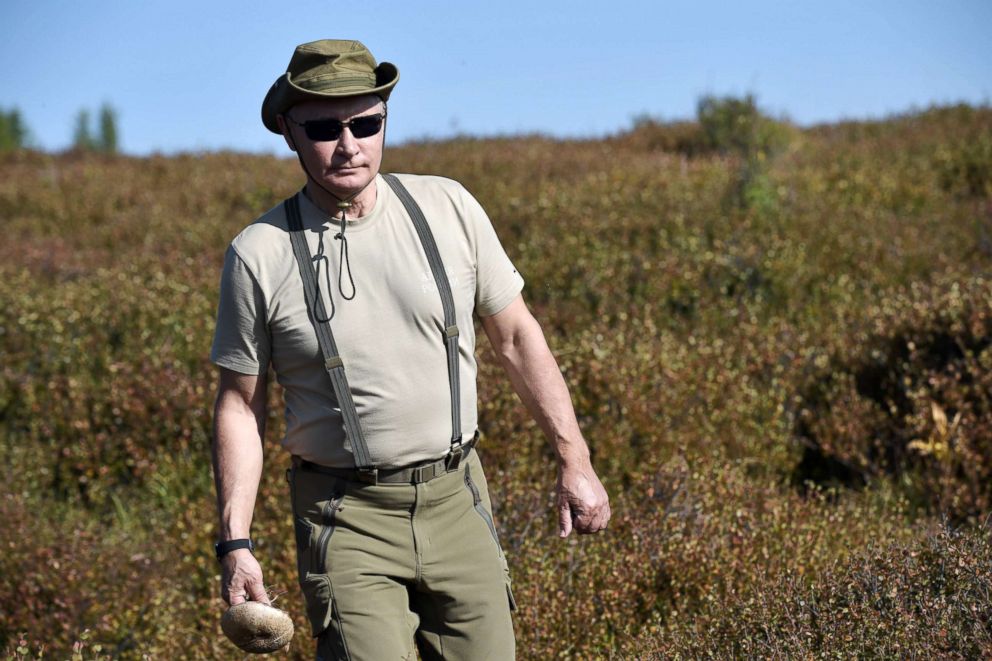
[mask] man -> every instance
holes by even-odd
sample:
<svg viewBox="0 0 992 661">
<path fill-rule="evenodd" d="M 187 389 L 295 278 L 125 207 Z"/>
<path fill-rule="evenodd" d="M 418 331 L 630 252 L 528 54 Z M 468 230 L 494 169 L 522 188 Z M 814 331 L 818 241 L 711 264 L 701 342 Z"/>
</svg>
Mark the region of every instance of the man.
<svg viewBox="0 0 992 661">
<path fill-rule="evenodd" d="M 253 222 L 234 239 L 226 255 L 212 359 L 220 368 L 213 451 L 219 511 L 223 598 L 232 605 L 248 599 L 267 602 L 260 567 L 250 551 L 249 529 L 262 466 L 261 440 L 266 416 L 266 375 L 270 361 L 285 392 L 287 429 L 283 443 L 294 460 L 289 475 L 297 538 L 298 569 L 319 658 L 386 659 L 413 658 L 414 640 L 423 659 L 510 659 L 514 654 L 509 573 L 496 533 L 486 482 L 475 449 L 477 423 L 473 312 L 477 313 L 515 389 L 551 441 L 558 457 L 557 501 L 561 534 L 599 532 L 611 518 L 607 495 L 593 469 L 563 379 L 539 327 L 520 295 L 524 282 L 504 252 L 483 209 L 458 183 L 441 177 L 380 175 L 388 98 L 399 77 L 395 65 L 376 62 L 359 41 L 323 40 L 301 45 L 262 103 L 263 124 L 286 139 L 307 178 L 305 189 Z"/>
</svg>

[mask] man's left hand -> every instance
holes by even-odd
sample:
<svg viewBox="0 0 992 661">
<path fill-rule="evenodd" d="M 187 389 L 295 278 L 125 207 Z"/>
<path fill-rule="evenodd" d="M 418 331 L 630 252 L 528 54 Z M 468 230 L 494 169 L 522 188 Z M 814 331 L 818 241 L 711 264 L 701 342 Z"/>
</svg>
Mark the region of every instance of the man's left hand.
<svg viewBox="0 0 992 661">
<path fill-rule="evenodd" d="M 570 465 L 559 465 L 556 492 L 556 503 L 559 515 L 559 537 L 566 538 L 574 530 L 581 534 L 595 533 L 606 528 L 611 515 L 611 510 L 607 493 L 590 462 L 584 461 L 576 466 Z"/>
</svg>

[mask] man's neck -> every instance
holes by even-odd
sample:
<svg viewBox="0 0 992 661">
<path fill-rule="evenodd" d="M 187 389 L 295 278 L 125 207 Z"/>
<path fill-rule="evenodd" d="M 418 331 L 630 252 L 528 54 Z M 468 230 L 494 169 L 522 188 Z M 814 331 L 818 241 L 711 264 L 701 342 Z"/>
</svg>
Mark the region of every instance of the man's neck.
<svg viewBox="0 0 992 661">
<path fill-rule="evenodd" d="M 376 179 L 374 179 L 352 199 L 348 200 L 347 193 L 342 194 L 336 198 L 309 180 L 306 186 L 305 194 L 315 205 L 331 217 L 340 218 L 341 209 L 338 205 L 342 200 L 349 201 L 350 205 L 346 210 L 346 216 L 350 221 L 363 217 L 373 210 L 377 197 Z"/>
</svg>

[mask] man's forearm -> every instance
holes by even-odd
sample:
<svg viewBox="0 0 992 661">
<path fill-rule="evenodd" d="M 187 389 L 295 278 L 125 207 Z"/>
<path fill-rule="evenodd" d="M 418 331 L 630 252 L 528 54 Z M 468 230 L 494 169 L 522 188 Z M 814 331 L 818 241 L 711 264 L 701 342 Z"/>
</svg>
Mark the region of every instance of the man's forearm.
<svg viewBox="0 0 992 661">
<path fill-rule="evenodd" d="M 541 328 L 537 321 L 531 317 L 513 333 L 506 336 L 497 348 L 502 363 L 515 390 L 551 443 L 560 461 L 565 464 L 576 462 L 589 462 L 589 452 L 578 425 L 566 383 L 548 346 Z"/>
<path fill-rule="evenodd" d="M 580 533 L 594 533 L 605 528 L 611 516 L 608 495 L 592 466 L 588 447 L 580 432 L 567 387 L 538 323 L 519 296 L 502 311 L 490 317 L 483 318 L 483 326 L 497 350 L 514 388 L 549 439 L 559 459 L 556 499 L 560 536 L 565 539 L 574 529 Z"/>
<path fill-rule="evenodd" d="M 220 395 L 215 410 L 214 442 L 212 450 L 219 519 L 219 540 L 248 538 L 262 467 L 262 425 L 250 409 L 237 401 L 234 394 Z"/>
</svg>

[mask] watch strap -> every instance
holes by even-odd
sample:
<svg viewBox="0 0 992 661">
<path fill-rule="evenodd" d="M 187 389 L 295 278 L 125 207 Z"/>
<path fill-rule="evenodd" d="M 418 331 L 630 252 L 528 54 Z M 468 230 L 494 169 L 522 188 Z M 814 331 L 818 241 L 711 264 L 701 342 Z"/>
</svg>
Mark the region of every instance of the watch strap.
<svg viewBox="0 0 992 661">
<path fill-rule="evenodd" d="M 246 538 L 241 539 L 236 539 L 219 542 L 215 544 L 215 550 L 217 558 L 220 559 L 230 552 L 239 549 L 247 549 L 250 551 L 254 551 L 254 546 L 251 540 Z"/>
</svg>

